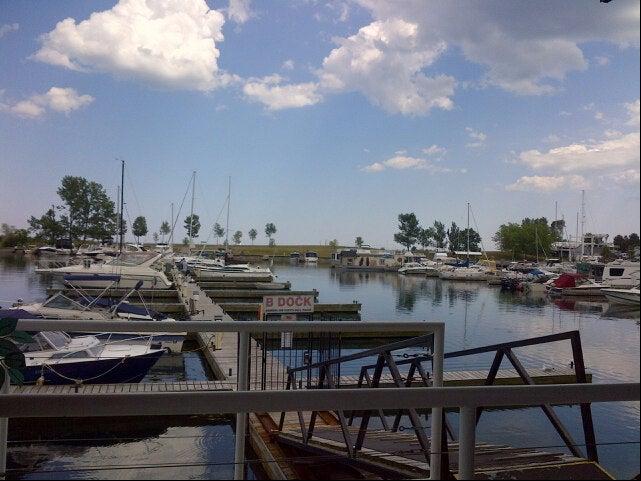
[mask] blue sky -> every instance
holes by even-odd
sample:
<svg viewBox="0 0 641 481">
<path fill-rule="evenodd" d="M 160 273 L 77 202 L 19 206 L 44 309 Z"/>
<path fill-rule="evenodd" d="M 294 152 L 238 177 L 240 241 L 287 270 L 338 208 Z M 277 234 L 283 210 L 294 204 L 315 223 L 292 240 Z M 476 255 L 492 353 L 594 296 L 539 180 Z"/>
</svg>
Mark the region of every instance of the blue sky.
<svg viewBox="0 0 641 481">
<path fill-rule="evenodd" d="M 203 219 L 203 240 L 225 201 L 228 176 L 232 176 L 231 231 L 262 230 L 266 222 L 276 223 L 278 243 L 323 243 L 335 238 L 347 245 L 359 234 L 370 244 L 392 246 L 398 213 L 414 211 L 426 225 L 436 219 L 465 224 L 466 202 L 470 201 L 487 248 L 499 224 L 529 216 L 553 217 L 556 200 L 572 231 L 583 188 L 587 197 L 587 230 L 613 233 L 639 231 L 639 2 L 510 2 L 447 2 L 362 0 L 222 1 L 119 1 L 6 2 L 0 14 L 0 222 L 24 226 L 29 215 L 39 215 L 57 199 L 55 192 L 63 174 L 82 175 L 99 181 L 115 196 L 121 157 L 127 161 L 127 207 L 131 216 L 146 215 L 152 233 L 169 216 L 171 201 L 178 208 L 193 169 L 197 171 L 196 210 Z"/>
</svg>

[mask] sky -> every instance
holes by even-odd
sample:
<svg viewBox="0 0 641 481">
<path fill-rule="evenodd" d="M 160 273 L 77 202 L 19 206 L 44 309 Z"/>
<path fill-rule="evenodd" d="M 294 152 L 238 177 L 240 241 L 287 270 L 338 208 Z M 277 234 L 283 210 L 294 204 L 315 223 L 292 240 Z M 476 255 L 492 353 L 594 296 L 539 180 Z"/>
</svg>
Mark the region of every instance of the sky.
<svg viewBox="0 0 641 481">
<path fill-rule="evenodd" d="M 606 4 L 595 0 L 543 1 L 311 0 L 97 0 L 3 2 L 0 12 L 0 221 L 24 228 L 29 215 L 39 216 L 58 199 L 56 191 L 64 174 L 83 176 L 102 183 L 114 200 L 120 180 L 120 158 L 126 161 L 125 199 L 129 218 L 145 215 L 152 234 L 171 214 L 171 202 L 182 220 L 188 214 L 191 192 L 184 199 L 192 172 L 196 170 L 195 209 L 203 224 L 199 240 L 206 240 L 215 220 L 225 224 L 225 201 L 231 177 L 230 231 L 256 229 L 263 244 L 265 223 L 276 223 L 278 244 L 326 243 L 333 239 L 350 246 L 358 235 L 371 245 L 393 247 L 398 213 L 415 212 L 423 226 L 438 220 L 466 225 L 467 201 L 472 205 L 472 226 L 480 231 L 486 248 L 494 248 L 491 238 L 501 224 L 531 217 L 564 218 L 573 235 L 583 189 L 586 197 L 586 231 L 613 234 L 639 232 L 639 1 L 615 0 Z M 185 235 L 181 220 L 175 238 Z"/>
</svg>

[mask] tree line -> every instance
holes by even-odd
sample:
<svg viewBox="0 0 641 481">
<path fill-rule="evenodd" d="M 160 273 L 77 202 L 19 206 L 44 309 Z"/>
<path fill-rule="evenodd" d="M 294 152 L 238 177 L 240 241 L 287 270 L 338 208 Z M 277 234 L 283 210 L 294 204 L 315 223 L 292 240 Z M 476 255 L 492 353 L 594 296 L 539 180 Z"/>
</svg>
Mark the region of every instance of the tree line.
<svg viewBox="0 0 641 481">
<path fill-rule="evenodd" d="M 28 220 L 29 230 L 19 229 L 3 223 L 1 234 L 3 245 L 22 245 L 30 240 L 29 234 L 33 235 L 36 240 L 54 245 L 61 238 L 71 239 L 72 244 L 76 241 L 91 241 L 108 242 L 120 234 L 121 227 L 124 235 L 128 230 L 127 222 L 122 217 L 122 213 L 117 213 L 114 201 L 110 199 L 104 187 L 99 183 L 75 176 L 64 176 L 57 191 L 60 201 L 59 205 L 53 205 L 40 217 L 31 216 Z M 132 222 L 131 231 L 138 243 L 150 232 L 145 216 L 139 215 Z M 184 218 L 183 227 L 192 238 L 198 238 L 202 226 L 197 213 Z M 172 231 L 172 226 L 165 219 L 153 235 L 154 242 L 165 242 Z M 278 232 L 275 224 L 270 222 L 265 225 L 264 232 L 271 246 L 275 244 L 274 235 Z M 212 228 L 217 242 L 226 235 L 225 229 L 217 222 Z M 237 229 L 232 236 L 233 243 L 238 244 L 242 242 L 243 232 Z M 259 232 L 254 228 L 248 230 L 248 236 L 253 244 Z M 189 243 L 189 238 L 185 237 L 183 243 Z"/>
<path fill-rule="evenodd" d="M 394 241 L 403 246 L 409 251 L 415 249 L 416 245 L 420 245 L 424 249 L 432 248 L 443 249 L 448 248 L 452 252 L 467 250 L 468 246 L 468 234 L 469 236 L 469 247 L 470 251 L 479 251 L 482 240 L 480 234 L 471 228 L 462 229 L 453 221 L 448 229 L 442 221 L 435 220 L 432 225 L 425 227 L 421 226 L 415 213 L 404 213 L 398 215 L 398 232 L 394 234 Z M 363 240 L 357 237 L 357 242 Z"/>
</svg>

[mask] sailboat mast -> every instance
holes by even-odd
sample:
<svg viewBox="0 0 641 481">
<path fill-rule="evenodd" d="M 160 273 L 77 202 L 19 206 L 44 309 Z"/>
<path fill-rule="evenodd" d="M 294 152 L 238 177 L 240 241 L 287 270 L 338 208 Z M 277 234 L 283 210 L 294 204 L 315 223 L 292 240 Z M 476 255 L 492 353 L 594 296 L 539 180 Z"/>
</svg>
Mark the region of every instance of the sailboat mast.
<svg viewBox="0 0 641 481">
<path fill-rule="evenodd" d="M 192 244 L 193 232 L 193 223 L 194 207 L 195 189 L 196 171 L 193 171 L 192 178 L 192 188 L 191 209 L 190 213 L 189 232 L 189 241 L 190 245 Z"/>
<path fill-rule="evenodd" d="M 226 243 L 225 250 L 227 251 L 229 247 L 229 223 L 230 207 L 231 185 L 231 176 L 229 176 L 228 183 L 227 209 L 226 220 L 226 238 L 225 245 Z"/>
<path fill-rule="evenodd" d="M 585 190 L 582 190 L 582 194 L 581 217 L 581 259 L 582 261 L 585 253 L 585 217 L 586 219 L 585 212 Z"/>
<path fill-rule="evenodd" d="M 470 204 L 468 201 L 467 206 L 467 261 L 469 267 L 470 255 Z"/>
<path fill-rule="evenodd" d="M 120 205 L 119 228 L 119 253 L 122 254 L 124 243 L 124 222 L 123 218 L 124 206 L 124 181 L 125 161 L 121 159 L 121 176 L 120 199 Z"/>
<path fill-rule="evenodd" d="M 171 230 L 169 240 L 169 245 L 171 246 L 173 242 L 174 224 L 174 204 L 172 201 L 171 206 Z"/>
</svg>

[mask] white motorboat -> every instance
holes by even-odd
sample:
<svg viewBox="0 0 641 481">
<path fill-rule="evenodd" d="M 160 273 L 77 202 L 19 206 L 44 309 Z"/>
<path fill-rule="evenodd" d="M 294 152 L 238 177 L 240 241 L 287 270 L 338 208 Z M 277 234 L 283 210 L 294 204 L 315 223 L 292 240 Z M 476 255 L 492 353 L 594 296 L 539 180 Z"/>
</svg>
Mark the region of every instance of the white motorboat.
<svg viewBox="0 0 641 481">
<path fill-rule="evenodd" d="M 74 338 L 62 332 L 40 332 L 34 336 L 33 343 L 21 345 L 20 349 L 24 353 L 26 366 L 22 371 L 25 384 L 43 383 L 47 385 L 55 385 L 74 384 L 78 381 L 88 384 L 123 383 L 136 383 L 141 381 L 165 351 L 154 347 L 150 344 L 119 344 L 104 342 L 93 336 L 86 336 Z"/>
<path fill-rule="evenodd" d="M 317 253 L 312 251 L 309 251 L 305 253 L 304 258 L 305 262 L 308 263 L 318 263 L 319 259 L 319 257 Z"/>
<path fill-rule="evenodd" d="M 639 307 L 641 301 L 639 285 L 630 289 L 604 288 L 602 292 L 610 303 Z"/>
<path fill-rule="evenodd" d="M 19 313 L 19 317 L 24 317 L 28 314 L 34 319 L 67 319 L 90 320 L 105 320 L 105 332 L 95 334 L 98 338 L 113 341 L 124 341 L 136 344 L 146 344 L 149 338 L 166 350 L 173 353 L 180 353 L 187 333 L 167 333 L 159 332 L 152 335 L 135 332 L 135 324 L 132 324 L 132 331 L 121 333 L 110 333 L 108 321 L 113 320 L 175 322 L 175 320 L 163 314 L 141 306 L 131 304 L 126 300 L 138 289 L 134 289 L 129 293 L 119 300 L 88 296 L 76 289 L 81 296 L 77 299 L 72 299 L 61 292 L 56 293 L 43 302 L 26 304 L 19 301 L 10 308 L 2 311 L 14 317 L 13 313 Z M 66 282 L 73 282 L 73 279 L 66 278 Z"/>
<path fill-rule="evenodd" d="M 430 263 L 408 262 L 398 269 L 399 274 L 409 275 L 413 275 L 438 276 L 438 271 L 436 263 Z"/>
<path fill-rule="evenodd" d="M 602 279 L 603 286 L 614 288 L 628 289 L 639 285 L 640 279 L 640 263 L 636 262 L 621 260 L 617 260 L 607 264 L 604 269 Z"/>
<path fill-rule="evenodd" d="M 219 266 L 198 267 L 191 269 L 196 278 L 200 280 L 229 280 L 250 278 L 253 280 L 264 282 L 271 282 L 274 277 L 271 269 L 255 266 L 251 266 L 247 264 L 233 264 L 235 265 Z"/>
<path fill-rule="evenodd" d="M 104 263 L 84 263 L 80 265 L 72 265 L 54 268 L 46 268 L 36 269 L 37 273 L 49 274 L 60 278 L 71 275 L 80 275 L 73 285 L 83 288 L 106 288 L 112 284 L 111 276 L 116 275 L 120 278 L 117 287 L 129 289 L 134 288 L 140 281 L 144 282 L 140 288 L 151 289 L 167 289 L 172 288 L 173 284 L 162 271 L 161 254 L 154 255 L 144 254 L 131 254 L 127 253 Z"/>
<path fill-rule="evenodd" d="M 440 272 L 439 277 L 445 280 L 468 281 L 487 281 L 487 273 L 486 269 L 479 267 L 459 267 L 451 269 L 442 269 Z"/>
</svg>

